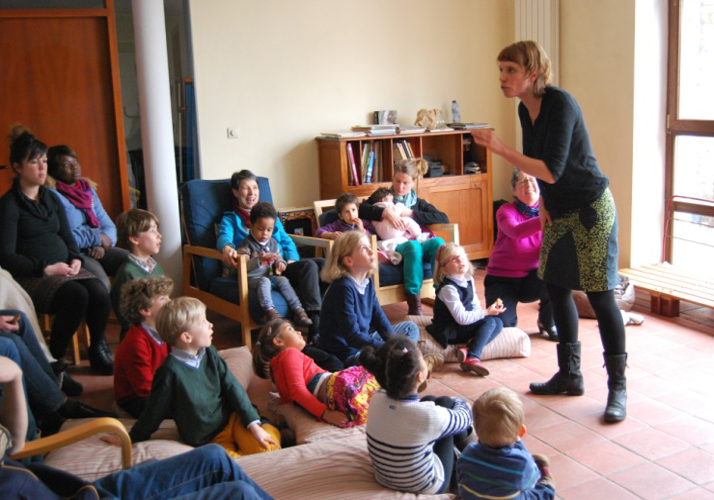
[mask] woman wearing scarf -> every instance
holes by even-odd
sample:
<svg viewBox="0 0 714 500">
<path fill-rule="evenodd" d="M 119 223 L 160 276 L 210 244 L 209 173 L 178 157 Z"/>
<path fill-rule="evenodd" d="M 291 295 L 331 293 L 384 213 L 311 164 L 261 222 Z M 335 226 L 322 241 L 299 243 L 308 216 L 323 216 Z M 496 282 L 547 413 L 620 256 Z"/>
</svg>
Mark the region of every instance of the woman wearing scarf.
<svg viewBox="0 0 714 500">
<path fill-rule="evenodd" d="M 540 300 L 538 327 L 541 333 L 547 334 L 550 340 L 557 341 L 558 337 L 554 323 L 552 310 L 544 282 L 537 277 L 542 239 L 542 233 L 539 216 L 539 188 L 535 178 L 515 168 L 511 180 L 514 202 L 502 205 L 496 213 L 498 232 L 496 242 L 487 267 L 487 274 L 484 281 L 486 304 L 491 304 L 500 298 L 507 310 L 499 315 L 505 327 L 515 327 L 517 323 L 516 307 L 518 302 L 528 303 Z"/>
<path fill-rule="evenodd" d="M 405 223 L 401 220 L 402 216 L 410 217 L 422 226 L 449 223 L 448 216 L 424 200 L 417 197 L 416 192 L 413 188 L 415 184 L 426 172 L 429 164 L 421 158 L 406 160 L 402 160 L 395 164 L 391 190 L 394 195 L 394 203 L 402 203 L 406 207 L 401 214 L 391 209 L 375 206 L 363 201 L 359 208 L 359 218 L 373 221 L 389 221 L 396 229 L 405 230 Z M 433 266 L 436 253 L 440 247 L 444 244 L 444 240 L 438 237 L 434 237 L 421 243 L 416 240 L 410 240 L 396 247 L 396 251 L 402 255 L 403 259 L 405 293 L 409 309 L 408 315 L 422 315 L 420 291 L 424 277 L 423 272 L 423 262 L 428 261 Z"/>
<path fill-rule="evenodd" d="M 83 256 L 83 267 L 101 280 L 108 290 L 111 286 L 108 276 L 113 276 L 128 255 L 128 251 L 116 247 L 116 227 L 104 209 L 96 192 L 96 184 L 92 181 L 82 177 L 81 166 L 73 149 L 65 145 L 58 145 L 48 149 L 48 174 L 47 187 L 53 188 L 63 206 L 73 238 Z"/>
</svg>

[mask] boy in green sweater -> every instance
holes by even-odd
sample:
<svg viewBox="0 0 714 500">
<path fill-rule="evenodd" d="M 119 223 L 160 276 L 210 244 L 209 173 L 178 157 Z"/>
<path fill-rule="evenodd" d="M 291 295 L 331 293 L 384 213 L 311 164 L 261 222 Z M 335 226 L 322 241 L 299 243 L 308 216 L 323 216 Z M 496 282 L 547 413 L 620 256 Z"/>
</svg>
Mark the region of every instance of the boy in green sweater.
<svg viewBox="0 0 714 500">
<path fill-rule="evenodd" d="M 156 262 L 152 256 L 158 254 L 161 244 L 161 237 L 158 218 L 151 212 L 140 209 L 132 209 L 119 215 L 116 222 L 117 230 L 117 245 L 130 251 L 130 253 L 115 275 L 110 293 L 111 302 L 115 314 L 121 326 L 120 339 L 122 341 L 131 324 L 123 315 L 120 307 L 122 287 L 128 282 L 136 278 L 144 278 L 165 275 L 161 265 Z"/>
<path fill-rule="evenodd" d="M 261 425 L 260 418 L 244 390 L 212 345 L 213 326 L 206 318 L 204 304 L 195 298 L 181 297 L 163 306 L 157 316 L 156 325 L 160 338 L 172 347 L 171 352 L 155 374 L 150 395 L 144 410 L 129 434 L 133 442 L 148 440 L 169 414 L 174 419 L 180 436 L 185 443 L 195 447 L 210 443 L 220 444 L 233 458 L 243 455 L 280 449 L 280 435 L 278 430 L 270 424 Z"/>
</svg>

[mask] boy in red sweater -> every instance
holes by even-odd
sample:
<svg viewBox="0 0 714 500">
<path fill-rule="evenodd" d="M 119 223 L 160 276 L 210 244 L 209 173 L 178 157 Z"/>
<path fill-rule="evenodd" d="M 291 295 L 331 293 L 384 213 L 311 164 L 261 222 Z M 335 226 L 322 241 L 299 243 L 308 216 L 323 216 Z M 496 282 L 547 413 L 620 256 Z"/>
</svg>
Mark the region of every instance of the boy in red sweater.
<svg viewBox="0 0 714 500">
<path fill-rule="evenodd" d="M 144 408 L 150 394 L 155 371 L 163 363 L 169 352 L 169 347 L 157 334 L 155 323 L 158 312 L 170 299 L 173 288 L 173 281 L 164 275 L 150 278 L 136 278 L 122 287 L 121 302 L 122 315 L 133 324 L 120 344 L 115 356 L 114 391 L 117 404 L 135 418 L 139 418 Z"/>
</svg>

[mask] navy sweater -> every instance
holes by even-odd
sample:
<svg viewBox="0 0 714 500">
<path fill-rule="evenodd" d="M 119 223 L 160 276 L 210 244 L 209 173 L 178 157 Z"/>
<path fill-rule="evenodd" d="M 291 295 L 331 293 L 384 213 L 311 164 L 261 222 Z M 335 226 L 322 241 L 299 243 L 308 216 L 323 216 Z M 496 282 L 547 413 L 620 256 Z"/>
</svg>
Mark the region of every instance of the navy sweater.
<svg viewBox="0 0 714 500">
<path fill-rule="evenodd" d="M 339 358 L 343 363 L 348 358 L 357 354 L 364 346 L 371 345 L 377 347 L 383 343 L 373 339 L 369 334 L 376 330 L 385 341 L 391 336 L 393 330 L 377 299 L 373 281 L 371 277 L 364 294 L 360 294 L 354 282 L 348 275 L 332 282 L 323 299 L 320 318 L 320 347 Z"/>
</svg>

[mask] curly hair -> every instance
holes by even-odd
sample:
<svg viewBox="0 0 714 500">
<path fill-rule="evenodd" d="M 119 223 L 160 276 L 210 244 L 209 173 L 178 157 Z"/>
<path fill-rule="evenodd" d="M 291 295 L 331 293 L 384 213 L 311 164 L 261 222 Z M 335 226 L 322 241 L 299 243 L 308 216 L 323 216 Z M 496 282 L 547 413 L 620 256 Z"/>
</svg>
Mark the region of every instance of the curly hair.
<svg viewBox="0 0 714 500">
<path fill-rule="evenodd" d="M 377 203 L 382 202 L 386 196 L 393 193 L 388 189 L 383 187 L 380 187 L 373 192 L 366 201 L 367 204 L 373 205 Z"/>
<path fill-rule="evenodd" d="M 121 290 L 120 304 L 120 308 L 123 315 L 131 324 L 139 324 L 144 320 L 140 310 L 148 310 L 152 305 L 153 301 L 157 296 L 164 295 L 170 296 L 173 291 L 174 284 L 172 279 L 163 275 L 147 278 L 136 278 L 124 284 Z"/>
<path fill-rule="evenodd" d="M 372 346 L 365 346 L 359 354 L 359 364 L 369 371 L 386 391 L 388 396 L 394 399 L 404 399 L 414 393 L 417 376 L 422 368 L 422 354 L 412 340 L 402 335 L 395 335 L 377 349 Z"/>
<path fill-rule="evenodd" d="M 270 218 L 276 221 L 277 217 L 277 211 L 271 203 L 267 202 L 257 202 L 251 210 L 249 218 L 251 224 L 254 224 L 258 219 L 263 218 Z"/>
</svg>

